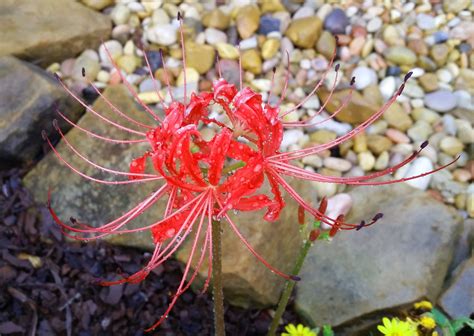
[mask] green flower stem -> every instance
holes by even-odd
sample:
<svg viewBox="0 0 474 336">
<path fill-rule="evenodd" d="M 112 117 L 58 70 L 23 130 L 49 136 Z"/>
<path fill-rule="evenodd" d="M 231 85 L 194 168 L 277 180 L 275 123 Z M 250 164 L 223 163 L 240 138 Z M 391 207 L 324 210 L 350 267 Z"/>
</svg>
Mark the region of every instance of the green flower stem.
<svg viewBox="0 0 474 336">
<path fill-rule="evenodd" d="M 214 327 L 216 336 L 225 336 L 224 310 L 224 300 L 222 282 L 222 246 L 221 241 L 222 233 L 219 221 L 212 221 L 212 278 L 213 290 L 214 312 Z"/>
<path fill-rule="evenodd" d="M 267 336 L 275 336 L 278 327 L 282 316 L 285 310 L 292 292 L 296 283 L 295 281 L 291 280 L 287 280 L 279 302 L 268 333 Z M 293 275 L 298 275 L 301 269 L 309 250 L 312 245 L 312 240 L 311 242 L 308 238 L 301 247 L 300 251 L 292 272 Z"/>
</svg>

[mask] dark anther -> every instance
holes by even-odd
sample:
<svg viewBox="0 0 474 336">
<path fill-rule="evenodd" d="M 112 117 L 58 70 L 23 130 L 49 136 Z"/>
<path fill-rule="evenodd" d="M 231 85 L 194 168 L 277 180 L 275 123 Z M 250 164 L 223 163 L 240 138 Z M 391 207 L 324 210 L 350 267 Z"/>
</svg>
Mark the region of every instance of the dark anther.
<svg viewBox="0 0 474 336">
<path fill-rule="evenodd" d="M 352 87 L 355 83 L 356 78 L 354 77 L 352 77 L 351 80 L 350 84 Z"/>
<path fill-rule="evenodd" d="M 356 226 L 356 231 L 358 231 L 363 228 L 366 224 L 364 220 L 363 219 L 357 227 Z"/>
<path fill-rule="evenodd" d="M 383 217 L 383 213 L 377 213 L 373 218 L 372 220 L 375 222 L 382 218 Z"/>
<path fill-rule="evenodd" d="M 86 75 L 85 69 L 86 68 L 82 67 L 82 76 L 85 77 Z"/>
<path fill-rule="evenodd" d="M 338 35 L 334 35 L 335 41 L 337 45 L 339 41 L 339 39 Z"/>
<path fill-rule="evenodd" d="M 274 74 L 276 71 L 276 67 L 273 67 L 272 70 Z"/>
<path fill-rule="evenodd" d="M 411 76 L 412 76 L 413 72 L 411 71 L 407 73 L 404 78 L 404 82 L 408 81 Z"/>
<path fill-rule="evenodd" d="M 54 119 L 52 123 L 54 128 L 57 129 L 59 129 L 59 127 L 57 119 Z"/>
<path fill-rule="evenodd" d="M 163 59 L 163 49 L 160 48 L 159 51 L 160 56 L 162 60 L 162 62 L 164 62 Z"/>
<path fill-rule="evenodd" d="M 420 145 L 421 149 L 424 149 L 429 144 L 428 140 L 426 140 Z"/>
<path fill-rule="evenodd" d="M 178 11 L 177 18 L 179 20 L 183 19 L 182 18 L 181 12 Z"/>
<path fill-rule="evenodd" d="M 302 279 L 298 276 L 292 275 L 290 275 L 291 280 L 295 281 L 299 281 Z"/>
<path fill-rule="evenodd" d="M 45 130 L 42 130 L 41 133 L 43 140 L 47 140 L 47 134 Z"/>
<path fill-rule="evenodd" d="M 70 219 L 71 223 L 76 224 L 77 223 L 77 219 L 71 216 Z"/>
<path fill-rule="evenodd" d="M 340 66 L 339 62 L 338 64 L 336 64 L 335 69 L 336 73 L 337 71 L 338 73 Z"/>
<path fill-rule="evenodd" d="M 58 80 L 60 80 L 60 78 L 59 74 L 55 72 L 54 74 L 53 72 L 54 77 Z"/>
<path fill-rule="evenodd" d="M 402 93 L 405 87 L 405 84 L 402 84 L 399 89 L 397 93 L 397 94 L 399 97 Z"/>
</svg>

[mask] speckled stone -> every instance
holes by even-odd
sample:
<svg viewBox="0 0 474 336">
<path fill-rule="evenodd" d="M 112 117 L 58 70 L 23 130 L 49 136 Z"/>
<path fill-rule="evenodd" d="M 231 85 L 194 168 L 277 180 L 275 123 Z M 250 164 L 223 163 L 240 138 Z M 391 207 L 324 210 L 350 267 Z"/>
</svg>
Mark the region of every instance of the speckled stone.
<svg viewBox="0 0 474 336">
<path fill-rule="evenodd" d="M 193 43 L 187 43 L 185 49 L 187 66 L 195 69 L 201 74 L 205 73 L 213 66 L 215 59 L 215 52 L 214 48 L 208 45 Z"/>
<path fill-rule="evenodd" d="M 415 53 L 411 50 L 405 47 L 401 46 L 395 46 L 388 48 L 385 53 L 385 56 L 389 61 L 399 65 L 411 65 L 415 63 L 417 59 L 417 57 Z"/>
<path fill-rule="evenodd" d="M 262 60 L 261 60 L 259 52 L 255 49 L 251 49 L 249 50 L 245 50 L 242 54 L 242 68 L 245 70 L 249 71 L 254 74 L 260 74 L 262 71 Z"/>
<path fill-rule="evenodd" d="M 320 19 L 316 17 L 309 17 L 305 18 L 299 19 L 292 21 L 285 34 L 296 46 L 303 48 L 313 48 L 316 42 L 319 38 L 321 34 L 322 30 L 322 23 Z"/>
<path fill-rule="evenodd" d="M 237 14 L 236 20 L 236 24 L 238 32 L 242 39 L 245 39 L 253 35 L 257 30 L 259 26 L 260 18 L 260 11 L 258 6 L 252 5 L 247 5 L 240 8 Z"/>
</svg>

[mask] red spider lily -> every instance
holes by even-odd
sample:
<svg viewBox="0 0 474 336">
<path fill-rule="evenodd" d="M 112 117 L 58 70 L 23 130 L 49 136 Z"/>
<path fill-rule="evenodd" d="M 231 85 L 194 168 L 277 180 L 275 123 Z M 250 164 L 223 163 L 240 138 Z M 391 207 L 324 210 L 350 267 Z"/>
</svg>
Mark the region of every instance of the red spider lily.
<svg viewBox="0 0 474 336">
<path fill-rule="evenodd" d="M 284 205 L 281 187 L 300 205 L 299 221 L 303 223 L 305 210 L 330 228 L 329 236 L 333 236 L 340 230 L 360 229 L 371 225 L 381 218 L 381 214 L 376 214 L 369 222 L 353 223 L 344 222 L 344 217 L 331 218 L 324 214 L 327 204 L 324 199 L 318 209 L 300 196 L 283 177 L 288 176 L 307 180 L 354 185 L 375 185 L 395 183 L 431 174 L 445 167 L 404 179 L 385 181 L 372 181 L 378 177 L 390 174 L 415 159 L 427 144 L 423 143 L 420 149 L 396 166 L 363 177 L 333 177 L 307 171 L 293 164 L 294 160 L 323 151 L 336 146 L 360 133 L 385 112 L 401 93 L 410 74 L 405 77 L 404 82 L 394 96 L 374 115 L 348 133 L 328 143 L 290 152 L 279 152 L 284 128 L 316 125 L 308 121 L 288 123 L 282 121 L 283 116 L 296 110 L 315 93 L 332 67 L 335 56 L 335 51 L 330 65 L 310 94 L 299 104 L 284 114 L 280 114 L 279 105 L 284 100 L 289 74 L 288 70 L 285 85 L 280 99 L 276 107 L 262 101 L 262 95 L 247 87 L 238 89 L 221 78 L 215 81 L 212 92 L 192 93 L 189 103 L 184 92 L 184 102 L 175 101 L 169 90 L 172 101 L 169 105 L 156 89 L 164 114 L 163 119 L 142 102 L 110 56 L 111 62 L 134 97 L 153 118 L 157 124 L 149 125 L 136 121 L 114 107 L 91 82 L 88 82 L 114 111 L 134 124 L 139 130 L 121 125 L 97 113 L 72 92 L 59 80 L 63 87 L 89 111 L 105 122 L 129 133 L 136 138 L 126 140 L 109 138 L 92 132 L 75 124 L 59 111 L 59 116 L 85 133 L 107 142 L 130 145 L 142 142 L 149 143 L 149 150 L 131 162 L 129 172 L 118 171 L 95 164 L 83 155 L 68 141 L 54 121 L 54 125 L 67 146 L 79 157 L 97 169 L 112 174 L 126 176 L 127 180 L 109 181 L 88 176 L 64 160 L 43 132 L 44 137 L 57 157 L 76 173 L 92 181 L 104 184 L 132 184 L 159 180 L 164 183 L 152 194 L 114 220 L 95 228 L 71 217 L 71 224 L 63 222 L 51 207 L 50 196 L 48 206 L 54 219 L 62 228 L 65 234 L 75 239 L 85 241 L 104 237 L 108 235 L 150 230 L 156 246 L 153 255 L 147 265 L 137 273 L 117 281 L 102 282 L 103 286 L 127 282 L 134 283 L 143 280 L 151 270 L 166 261 L 181 245 L 184 240 L 194 231 L 194 239 L 182 279 L 167 310 L 157 322 L 147 330 L 152 330 L 164 320 L 180 295 L 187 290 L 207 256 L 209 268 L 204 290 L 208 287 L 212 261 L 212 221 L 225 220 L 251 253 L 273 272 L 287 279 L 298 279 L 274 268 L 259 255 L 242 235 L 228 214 L 229 210 L 251 211 L 266 208 L 265 221 L 276 221 Z M 144 227 L 129 230 L 126 225 L 151 207 L 163 196 L 168 198 L 163 218 Z M 228 120 L 224 122 L 210 117 L 210 107 L 213 103 L 221 106 Z M 210 141 L 203 140 L 200 130 L 206 124 L 219 130 Z M 264 194 L 260 190 L 266 179 L 271 188 L 271 195 Z M 331 119 L 341 111 L 350 99 L 350 93 L 339 109 L 323 121 Z M 190 274 L 191 261 L 200 250 L 200 255 L 194 271 Z M 317 113 L 322 113 L 332 96 L 334 85 L 328 98 Z M 201 232 L 205 237 L 202 248 L 197 247 Z M 186 65 L 183 37 L 181 38 L 184 69 Z M 319 229 L 311 233 L 311 239 L 315 240 L 320 233 Z M 144 53 L 149 72 L 154 80 L 148 60 Z M 336 77 L 340 67 L 336 65 Z"/>
</svg>

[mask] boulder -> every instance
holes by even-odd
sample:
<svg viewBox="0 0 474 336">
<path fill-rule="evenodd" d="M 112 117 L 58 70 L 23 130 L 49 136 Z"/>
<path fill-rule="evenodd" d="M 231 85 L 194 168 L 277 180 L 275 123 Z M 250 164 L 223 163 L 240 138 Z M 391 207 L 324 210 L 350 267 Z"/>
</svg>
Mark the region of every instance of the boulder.
<svg viewBox="0 0 474 336">
<path fill-rule="evenodd" d="M 0 168 L 16 164 L 32 162 L 42 151 L 41 131 L 44 129 L 48 130 L 52 129 L 51 122 L 56 115 L 55 109 L 56 105 L 63 112 L 74 121 L 78 119 L 83 110 L 79 104 L 69 97 L 50 74 L 38 67 L 9 56 L 0 57 Z M 61 126 L 67 126 L 63 122 Z"/>
<path fill-rule="evenodd" d="M 108 16 L 103 15 L 72 0 L 44 0 L 40 1 L 18 0 L 1 0 L 0 5 L 0 56 L 13 55 L 46 66 L 54 62 L 74 56 L 88 48 L 95 49 L 99 46 L 102 40 L 107 40 L 111 32 L 111 22 Z"/>
<path fill-rule="evenodd" d="M 453 319 L 465 317 L 469 317 L 474 311 L 474 257 L 472 257 L 461 264 L 455 272 L 456 274 L 449 286 L 439 299 L 438 303 L 443 310 Z"/>
<path fill-rule="evenodd" d="M 223 235 L 222 240 L 223 252 L 222 267 L 225 299 L 234 305 L 246 308 L 271 306 L 277 303 L 285 280 L 272 272 L 252 255 L 226 222 L 222 222 Z M 231 216 L 241 232 L 255 250 L 267 261 L 273 266 L 281 271 L 289 273 L 292 269 L 298 253 L 301 241 L 297 219 L 298 208 L 295 201 L 286 196 L 286 205 L 278 221 L 270 223 L 263 220 L 264 211 L 240 212 Z M 313 198 L 309 187 L 297 181 L 290 182 L 302 195 L 307 200 Z M 191 240 L 188 240 L 177 255 L 178 260 L 186 264 L 191 246 Z M 196 288 L 201 288 L 201 284 L 207 276 L 207 264 L 204 264 L 200 271 L 200 281 L 196 283 Z M 267 193 L 270 188 L 266 187 Z"/>
<path fill-rule="evenodd" d="M 122 186 L 106 186 L 85 180 L 59 163 L 54 154 L 50 152 L 24 179 L 24 183 L 33 193 L 37 201 L 46 201 L 48 190 L 52 190 L 53 207 L 65 221 L 71 216 L 93 225 L 97 225 L 116 218 L 137 204 L 158 187 L 160 183 L 150 183 Z M 223 272 L 226 298 L 232 303 L 246 307 L 253 305 L 262 306 L 276 304 L 284 281 L 280 277 L 275 275 L 255 258 L 224 222 L 223 227 L 224 234 L 223 243 Z M 287 272 L 291 269 L 297 254 L 300 241 L 296 202 L 288 200 L 280 220 L 274 223 L 268 223 L 263 220 L 263 212 L 242 212 L 234 216 L 237 225 L 253 247 L 273 266 Z M 94 139 L 86 135 L 75 127 L 67 135 L 67 139 L 84 155 L 94 162 L 117 170 L 128 171 L 128 166 L 132 159 L 142 154 L 146 149 L 146 145 L 142 146 L 133 145 L 129 146 L 108 144 Z M 151 122 L 146 113 L 139 109 L 123 86 L 111 86 L 104 93 L 118 108 L 137 120 L 144 122 Z M 88 113 L 79 121 L 79 126 L 113 138 L 125 139 L 127 134 L 98 120 L 94 115 Z M 131 234 L 115 235 L 110 238 L 110 243 L 137 247 L 149 250 L 154 248 L 150 233 L 146 231 L 139 234 Z M 101 173 L 77 157 L 61 141 L 56 148 L 66 160 L 83 172 L 94 177 L 103 177 Z M 131 223 L 129 227 L 142 227 L 162 218 L 166 203 L 164 198 Z M 93 105 L 94 109 L 105 116 L 117 118 L 100 97 Z M 186 244 L 183 251 L 178 252 L 178 259 L 186 262 L 189 244 Z M 295 184 L 307 199 L 311 200 L 310 188 L 306 189 Z M 121 124 L 133 127 L 130 123 L 119 119 Z"/>
<path fill-rule="evenodd" d="M 300 274 L 302 279 L 298 284 L 295 304 L 298 311 L 313 325 L 329 324 L 340 329 L 340 335 L 356 335 L 358 328 L 365 328 L 375 322 L 380 321 L 381 315 L 424 298 L 434 301 L 439 294 L 452 257 L 460 225 L 460 218 L 455 211 L 423 193 L 401 184 L 373 187 L 360 187 L 350 192 L 354 202 L 347 219 L 354 224 L 370 218 L 376 213 L 383 212 L 384 216 L 376 225 L 357 231 L 339 233 L 331 243 L 319 242 L 311 249 Z"/>
<path fill-rule="evenodd" d="M 95 226 L 105 223 L 118 217 L 144 199 L 159 186 L 157 182 L 111 186 L 88 181 L 61 164 L 51 151 L 39 164 L 24 177 L 24 185 L 31 190 L 36 200 L 40 202 L 46 202 L 48 190 L 51 190 L 53 207 L 61 219 L 68 220 L 71 216 Z M 128 172 L 130 163 L 132 159 L 142 155 L 147 149 L 146 144 L 135 144 L 129 145 L 108 143 L 87 135 L 78 128 L 74 128 L 66 134 L 68 141 L 83 155 L 93 162 L 120 171 Z M 103 94 L 120 110 L 136 120 L 142 122 L 152 122 L 147 113 L 136 104 L 125 87 L 119 85 L 107 87 Z M 80 120 L 78 124 L 82 128 L 114 139 L 127 139 L 136 138 L 117 128 L 104 122 L 88 111 Z M 114 176 L 110 174 L 103 173 L 78 157 L 61 141 L 56 147 L 63 158 L 83 173 L 96 178 L 107 178 L 111 180 L 126 180 L 126 177 Z M 142 248 L 154 248 L 150 232 L 144 232 L 140 234 L 128 235 L 116 235 L 111 237 L 111 242 Z M 139 130 L 137 126 L 117 115 L 100 97 L 91 107 L 97 112 L 125 126 Z M 139 227 L 151 223 L 161 216 L 165 205 L 163 201 L 130 223 L 130 227 Z"/>
</svg>

